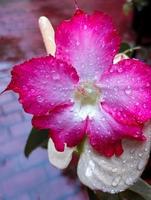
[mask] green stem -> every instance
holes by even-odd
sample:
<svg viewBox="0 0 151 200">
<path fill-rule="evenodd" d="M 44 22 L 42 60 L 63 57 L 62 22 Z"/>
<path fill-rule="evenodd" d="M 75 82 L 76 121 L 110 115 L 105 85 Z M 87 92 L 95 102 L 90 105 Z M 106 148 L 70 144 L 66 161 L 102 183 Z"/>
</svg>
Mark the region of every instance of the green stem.
<svg viewBox="0 0 151 200">
<path fill-rule="evenodd" d="M 135 50 L 140 50 L 141 48 L 142 47 L 139 46 L 135 47 L 128 49 L 121 53 L 125 54 L 133 52 Z"/>
</svg>

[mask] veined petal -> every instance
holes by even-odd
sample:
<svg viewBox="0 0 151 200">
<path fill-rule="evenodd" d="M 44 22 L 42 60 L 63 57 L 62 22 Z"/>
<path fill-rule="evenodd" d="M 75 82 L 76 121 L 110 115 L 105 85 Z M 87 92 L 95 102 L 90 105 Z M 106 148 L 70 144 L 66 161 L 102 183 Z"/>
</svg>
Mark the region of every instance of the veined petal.
<svg viewBox="0 0 151 200">
<path fill-rule="evenodd" d="M 12 79 L 8 87 L 10 89 L 18 93 L 20 97 L 20 101 L 23 105 L 25 111 L 35 115 L 43 114 L 49 112 L 57 106 L 61 104 L 66 104 L 72 101 L 73 91 L 74 87 L 77 83 L 79 79 L 77 74 L 74 68 L 63 61 L 56 59 L 50 55 L 46 57 L 33 59 L 22 64 L 15 66 L 12 71 Z"/>
<path fill-rule="evenodd" d="M 86 130 L 86 119 L 79 118 L 77 113 L 72 105 L 69 106 L 66 106 L 54 109 L 53 112 L 48 115 L 42 116 L 38 116 L 33 118 L 33 126 L 39 129 L 50 129 L 50 136 L 52 139 L 55 145 L 55 147 L 57 150 L 58 151 L 64 151 L 65 145 L 66 143 L 67 147 L 73 147 L 80 143 L 82 140 L 85 134 Z"/>
<path fill-rule="evenodd" d="M 48 142 L 48 157 L 51 164 L 56 167 L 60 169 L 65 169 L 69 164 L 72 158 L 72 154 L 75 149 L 76 148 L 69 148 L 65 146 L 65 148 L 63 152 L 57 151 L 51 138 L 50 138 Z"/>
<path fill-rule="evenodd" d="M 145 139 L 144 135 L 142 133 L 142 127 L 141 125 L 133 126 L 123 125 L 117 122 L 110 114 L 107 113 L 99 106 L 94 117 L 93 118 L 89 118 L 88 122 L 87 133 L 90 140 L 90 143 L 95 150 L 104 155 L 108 157 L 110 157 L 114 155 L 119 156 L 123 153 L 123 150 L 121 142 L 122 139 L 127 138 L 136 139 L 141 141 Z"/>
<path fill-rule="evenodd" d="M 56 52 L 56 57 L 67 61 L 73 65 L 76 69 L 79 75 L 82 80 L 86 80 L 97 79 L 103 71 L 111 66 L 114 57 L 118 51 L 120 42 L 120 39 L 111 18 L 107 15 L 101 12 L 95 12 L 91 15 L 86 14 L 82 11 L 78 10 L 71 20 L 67 20 L 61 23 L 61 24 L 57 29 L 55 38 L 57 47 Z"/>
<path fill-rule="evenodd" d="M 78 164 L 78 175 L 81 182 L 89 187 L 93 190 L 100 190 L 104 192 L 117 193 L 125 190 L 135 183 L 142 173 L 149 157 L 151 142 L 151 125 L 147 125 L 144 129 L 143 132 L 147 139 L 144 143 L 140 143 L 136 141 L 123 140 L 124 153 L 119 157 L 114 156 L 110 159 L 106 157 L 102 156 L 94 151 L 87 141 L 85 145 Z"/>
<path fill-rule="evenodd" d="M 144 63 L 134 59 L 125 59 L 112 66 L 109 72 L 103 75 L 100 81 L 103 100 L 102 105 L 105 110 L 109 113 L 117 120 L 123 123 L 128 124 L 132 124 L 141 123 L 151 119 L 151 68 Z"/>
</svg>

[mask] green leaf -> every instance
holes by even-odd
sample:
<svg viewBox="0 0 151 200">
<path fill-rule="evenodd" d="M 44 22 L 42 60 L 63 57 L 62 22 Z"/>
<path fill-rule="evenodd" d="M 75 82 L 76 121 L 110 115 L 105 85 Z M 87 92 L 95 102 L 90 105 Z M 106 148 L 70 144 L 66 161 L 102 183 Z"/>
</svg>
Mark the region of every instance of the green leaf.
<svg viewBox="0 0 151 200">
<path fill-rule="evenodd" d="M 45 148 L 48 141 L 48 130 L 38 130 L 34 128 L 33 128 L 30 133 L 25 146 L 24 153 L 27 158 L 29 157 L 29 156 L 32 152 L 33 151 L 37 148 L 41 146 L 42 147 L 44 147 L 45 145 Z"/>
<path fill-rule="evenodd" d="M 128 16 L 133 10 L 133 2 L 126 2 L 123 6 L 123 11 L 126 16 Z"/>
<path fill-rule="evenodd" d="M 151 186 L 141 179 L 139 179 L 134 185 L 129 188 L 130 190 L 137 193 L 142 196 L 145 200 L 151 200 Z"/>
<path fill-rule="evenodd" d="M 118 194 L 112 194 L 104 192 L 100 192 L 100 191 L 96 193 L 98 198 L 98 200 L 125 200 L 121 198 L 118 192 Z"/>
<path fill-rule="evenodd" d="M 119 52 L 120 53 L 126 54 L 128 57 L 132 57 L 132 56 L 134 52 L 134 51 L 139 50 L 142 48 L 140 46 L 136 46 L 132 47 L 127 43 L 123 42 L 121 45 Z"/>
<path fill-rule="evenodd" d="M 120 200 L 145 200 L 142 196 L 137 193 L 130 190 L 126 190 L 126 191 L 119 193 Z"/>
<path fill-rule="evenodd" d="M 131 48 L 131 47 L 128 43 L 125 42 L 121 43 L 121 44 L 119 52 L 122 53 L 127 50 Z"/>
<path fill-rule="evenodd" d="M 98 199 L 101 200 L 151 200 L 151 186 L 146 183 L 146 182 L 141 179 L 139 179 L 136 183 L 127 190 L 117 194 L 111 194 L 98 191 L 96 193 Z M 92 199 L 94 198 L 89 198 Z"/>
</svg>

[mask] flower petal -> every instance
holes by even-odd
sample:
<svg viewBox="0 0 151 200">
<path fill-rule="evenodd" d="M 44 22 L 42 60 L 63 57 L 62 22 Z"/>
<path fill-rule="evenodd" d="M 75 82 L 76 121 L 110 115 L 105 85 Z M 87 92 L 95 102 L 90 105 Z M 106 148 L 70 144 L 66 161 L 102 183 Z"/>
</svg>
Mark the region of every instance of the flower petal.
<svg viewBox="0 0 151 200">
<path fill-rule="evenodd" d="M 125 59 L 112 66 L 109 72 L 104 74 L 101 79 L 100 82 L 102 89 L 103 102 L 102 103 L 103 108 L 109 113 L 117 120 L 123 123 L 128 124 L 132 124 L 141 123 L 146 121 L 151 118 L 151 68 L 147 65 L 137 60 L 133 59 Z"/>
<path fill-rule="evenodd" d="M 124 153 L 119 157 L 115 156 L 109 159 L 96 153 L 91 147 L 88 143 L 85 144 L 83 153 L 81 155 L 78 165 L 78 175 L 81 182 L 89 187 L 93 190 L 100 190 L 104 192 L 117 193 L 127 189 L 129 187 L 135 183 L 142 173 L 149 157 L 150 149 L 151 143 L 150 145 L 151 129 L 151 124 L 145 127 L 143 132 L 147 138 L 146 142 L 141 143 L 134 141 L 123 140 Z"/>
<path fill-rule="evenodd" d="M 110 157 L 114 155 L 119 156 L 123 153 L 123 149 L 121 144 L 121 140 L 125 138 L 131 138 L 143 141 L 145 139 L 143 134 L 142 133 L 142 126 L 139 125 L 135 126 L 131 126 L 123 125 L 117 122 L 114 118 L 104 111 L 103 110 L 102 108 L 98 108 L 95 117 L 88 120 L 88 126 L 87 131 L 90 141 L 90 143 L 95 150 L 104 155 L 108 157 Z"/>
<path fill-rule="evenodd" d="M 60 60 L 58 60 L 51 56 L 46 57 L 33 59 L 22 64 L 15 66 L 12 71 L 12 78 L 11 82 L 8 87 L 8 88 L 20 94 L 20 101 L 23 105 L 25 111 L 36 115 L 43 114 L 50 111 L 55 107 L 59 105 L 68 103 L 72 101 L 72 93 L 75 85 L 79 79 L 77 74 L 74 68 L 66 63 Z"/>
<path fill-rule="evenodd" d="M 114 57 L 118 51 L 120 42 L 119 36 L 114 26 L 111 18 L 107 15 L 101 12 L 96 12 L 91 15 L 86 14 L 82 11 L 78 10 L 71 20 L 67 20 L 62 23 L 58 28 L 56 32 L 56 47 L 57 45 L 56 53 L 56 57 L 58 57 L 71 63 L 76 69 L 81 79 L 90 80 L 95 77 L 100 77 L 101 72 L 102 72 L 111 65 Z"/>
<path fill-rule="evenodd" d="M 130 58 L 125 54 L 123 53 L 119 53 L 115 55 L 113 62 L 113 64 L 115 64 L 122 60 Z"/>
<path fill-rule="evenodd" d="M 65 169 L 69 164 L 72 158 L 72 154 L 75 149 L 76 148 L 71 148 L 65 147 L 64 151 L 62 152 L 57 151 L 51 138 L 50 138 L 48 142 L 48 157 L 51 164 L 60 169 Z"/>
<path fill-rule="evenodd" d="M 58 151 L 64 151 L 65 145 L 66 143 L 67 145 L 67 147 L 73 147 L 80 143 L 84 136 L 86 131 L 86 120 L 80 119 L 81 118 L 77 117 L 78 113 L 75 111 L 73 106 L 71 104 L 70 106 L 66 106 L 54 109 L 53 112 L 48 115 L 44 116 L 38 116 L 33 118 L 33 126 L 34 126 L 39 129 L 50 129 L 50 136 L 52 139 L 55 145 L 55 147 L 57 150 Z"/>
</svg>

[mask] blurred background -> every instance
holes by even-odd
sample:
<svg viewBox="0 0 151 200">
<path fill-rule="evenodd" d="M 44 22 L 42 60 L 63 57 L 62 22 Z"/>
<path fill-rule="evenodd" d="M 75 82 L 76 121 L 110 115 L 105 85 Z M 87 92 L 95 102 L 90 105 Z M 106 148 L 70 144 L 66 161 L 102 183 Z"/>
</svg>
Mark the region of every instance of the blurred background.
<svg viewBox="0 0 151 200">
<path fill-rule="evenodd" d="M 8 92 L 0 96 L 0 200 L 86 200 L 88 199 L 86 191 L 76 178 L 72 171 L 72 166 L 65 171 L 61 171 L 53 167 L 49 164 L 46 151 L 40 148 L 33 152 L 27 160 L 24 155 L 24 147 L 31 128 L 31 115 L 25 114 L 17 100 L 17 96 L 13 93 Z M 70 18 L 73 14 L 75 10 L 74 1 L 72 0 L 0 0 L 0 90 L 1 92 L 9 81 L 8 73 L 13 65 L 19 63 L 24 60 L 34 57 L 41 56 L 46 54 L 40 33 L 38 27 L 38 18 L 43 15 L 47 16 L 51 21 L 55 28 L 62 20 Z M 80 8 L 91 13 L 94 10 L 99 10 L 104 11 L 113 17 L 113 19 L 118 28 L 124 42 L 128 42 L 132 46 L 141 46 L 140 50 L 136 52 L 133 52 L 133 56 L 137 57 L 151 64 L 151 27 L 150 23 L 151 17 L 151 3 L 147 0 L 138 0 L 134 1 L 128 0 L 79 0 L 78 3 Z M 149 170 L 151 165 L 149 162 L 143 177 L 144 179 L 151 183 L 151 176 Z"/>
</svg>

